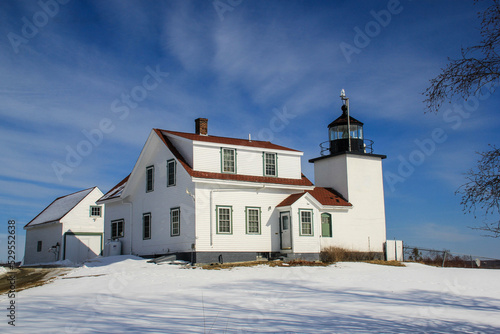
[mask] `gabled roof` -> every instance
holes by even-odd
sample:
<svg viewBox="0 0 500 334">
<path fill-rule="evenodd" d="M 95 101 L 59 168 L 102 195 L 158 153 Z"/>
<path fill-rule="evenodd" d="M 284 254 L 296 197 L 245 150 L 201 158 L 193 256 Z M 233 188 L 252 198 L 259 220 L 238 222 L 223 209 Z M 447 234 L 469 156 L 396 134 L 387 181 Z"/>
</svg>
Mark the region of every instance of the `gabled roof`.
<svg viewBox="0 0 500 334">
<path fill-rule="evenodd" d="M 56 199 L 39 214 L 32 220 L 27 224 L 23 227 L 25 228 L 48 223 L 61 221 L 60 220 L 97 187 L 87 189 L 83 190 L 64 196 L 60 197 Z"/>
<path fill-rule="evenodd" d="M 277 207 L 289 206 L 294 203 L 307 193 L 314 197 L 321 205 L 326 206 L 344 206 L 349 207 L 353 205 L 346 200 L 337 192 L 331 188 L 316 187 L 312 190 L 307 190 L 301 193 L 292 194 L 282 201 Z"/>
<path fill-rule="evenodd" d="M 248 143 L 247 140 L 227 138 L 223 137 L 206 136 L 193 134 L 186 134 L 178 132 L 168 131 L 157 129 L 153 129 L 156 133 L 174 155 L 191 177 L 199 178 L 229 180 L 247 182 L 267 183 L 278 184 L 302 186 L 313 186 L 312 182 L 309 180 L 301 173 L 301 179 L 295 179 L 274 177 L 254 176 L 235 174 L 230 174 L 199 171 L 193 170 L 170 140 L 166 134 L 175 134 L 173 135 L 185 134 L 184 138 L 190 139 L 187 135 L 194 136 L 191 138 L 215 138 L 219 141 L 210 141 L 225 144 L 230 144 L 231 140 L 235 142 L 240 141 Z M 296 151 L 268 142 L 253 141 L 249 144 L 256 145 L 262 145 L 260 146 L 252 146 L 254 147 L 282 149 Z M 191 139 L 195 140 L 199 139 Z"/>
<path fill-rule="evenodd" d="M 274 144 L 268 141 L 261 141 L 241 139 L 235 138 L 223 137 L 207 135 L 201 135 L 190 133 L 171 131 L 158 129 L 154 129 L 155 131 L 157 130 L 161 132 L 170 134 L 185 138 L 190 140 L 208 142 L 221 144 L 242 146 L 251 147 L 262 148 L 274 150 L 280 150 L 296 152 L 302 152 L 297 150 Z"/>
<path fill-rule="evenodd" d="M 105 194 L 100 198 L 99 198 L 97 202 L 98 202 L 115 198 L 119 198 L 129 178 L 130 174 L 121 181 Z"/>
<path fill-rule="evenodd" d="M 233 181 L 261 183 L 311 187 L 314 184 L 302 174 L 300 179 L 272 177 L 256 176 L 199 171 L 193 170 L 184 157 L 168 137 L 168 135 L 178 136 L 189 140 L 216 143 L 230 145 L 235 145 L 260 148 L 274 150 L 281 150 L 301 153 L 302 152 L 265 141 L 252 141 L 241 139 L 213 136 L 199 135 L 195 134 L 157 129 L 153 129 L 153 131 L 167 147 L 190 176 L 194 178 L 226 180 Z M 131 173 L 129 175 L 116 185 L 97 201 L 98 203 L 112 199 L 119 198 L 126 186 Z"/>
</svg>

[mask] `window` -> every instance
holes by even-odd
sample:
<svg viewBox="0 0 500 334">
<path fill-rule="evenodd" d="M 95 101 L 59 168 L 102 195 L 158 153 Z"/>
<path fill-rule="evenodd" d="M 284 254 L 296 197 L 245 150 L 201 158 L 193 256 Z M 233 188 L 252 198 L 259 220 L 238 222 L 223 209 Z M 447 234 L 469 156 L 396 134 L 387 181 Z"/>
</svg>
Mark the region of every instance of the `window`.
<svg viewBox="0 0 500 334">
<path fill-rule="evenodd" d="M 144 240 L 151 239 L 151 213 L 147 213 L 143 214 L 143 238 Z"/>
<path fill-rule="evenodd" d="M 42 241 L 38 241 L 37 244 L 37 252 L 41 252 L 42 250 Z"/>
<path fill-rule="evenodd" d="M 277 155 L 274 153 L 264 153 L 264 176 L 277 176 Z"/>
<path fill-rule="evenodd" d="M 225 173 L 236 173 L 236 150 L 234 149 L 230 149 L 224 148 L 221 150 L 222 160 L 222 172 Z"/>
<path fill-rule="evenodd" d="M 217 216 L 217 233 L 224 234 L 232 234 L 232 207 L 230 206 L 217 206 L 216 210 Z"/>
<path fill-rule="evenodd" d="M 247 234 L 259 234 L 261 233 L 260 228 L 260 212 L 261 212 L 260 208 L 256 207 L 246 207 L 246 214 L 247 230 Z"/>
<path fill-rule="evenodd" d="M 112 239 L 119 238 L 124 236 L 124 221 L 122 220 L 111 221 L 111 237 Z"/>
<path fill-rule="evenodd" d="M 180 208 L 172 208 L 170 211 L 171 234 L 171 236 L 179 236 L 180 234 Z"/>
<path fill-rule="evenodd" d="M 332 237 L 332 222 L 331 215 L 327 213 L 322 213 L 321 216 L 322 236 L 323 237 Z"/>
<path fill-rule="evenodd" d="M 150 192 L 154 190 L 154 166 L 150 166 L 146 168 L 146 192 Z"/>
<path fill-rule="evenodd" d="M 93 217 L 101 217 L 101 206 L 90 206 L 90 216 Z"/>
<path fill-rule="evenodd" d="M 168 187 L 177 185 L 176 184 L 176 161 L 173 159 L 167 161 L 167 185 Z"/>
<path fill-rule="evenodd" d="M 312 236 L 313 234 L 313 226 L 312 217 L 313 215 L 312 210 L 299 210 L 300 222 L 300 235 Z"/>
</svg>

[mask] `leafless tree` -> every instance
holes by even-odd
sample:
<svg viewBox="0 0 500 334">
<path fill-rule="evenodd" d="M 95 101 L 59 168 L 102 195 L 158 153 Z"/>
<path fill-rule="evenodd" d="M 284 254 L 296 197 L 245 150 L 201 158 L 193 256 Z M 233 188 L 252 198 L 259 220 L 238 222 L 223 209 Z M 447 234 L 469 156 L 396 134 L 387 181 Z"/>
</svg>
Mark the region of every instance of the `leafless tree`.
<svg viewBox="0 0 500 334">
<path fill-rule="evenodd" d="M 467 182 L 456 191 L 462 195 L 462 204 L 465 212 L 473 213 L 475 218 L 478 211 L 484 214 L 483 226 L 475 228 L 487 232 L 487 236 L 494 237 L 500 237 L 500 221 L 497 217 L 493 222 L 489 221 L 490 216 L 498 217 L 500 213 L 500 149 L 492 145 L 491 150 L 480 153 L 481 157 L 478 162 L 476 168 L 470 170 L 466 173 Z"/>
<path fill-rule="evenodd" d="M 430 85 L 424 93 L 427 112 L 438 112 L 443 103 L 447 101 L 451 103 L 454 98 L 466 99 L 472 96 L 479 96 L 484 93 L 489 94 L 500 82 L 500 0 L 491 0 L 492 4 L 482 12 L 478 12 L 478 16 L 481 21 L 481 42 L 477 45 L 461 49 L 461 59 L 450 59 L 448 64 L 439 75 L 430 80 Z M 490 151 L 482 152 L 475 168 L 469 170 L 466 174 L 467 182 L 456 192 L 462 195 L 461 203 L 465 212 L 484 215 L 483 225 L 475 228 L 487 232 L 487 236 L 494 237 L 500 237 L 500 209 L 499 205 L 500 199 L 500 149 L 493 145 Z M 492 223 L 492 217 L 496 217 Z M 480 1 L 476 0 L 476 4 Z"/>
<path fill-rule="evenodd" d="M 449 58 L 449 63 L 441 72 L 438 76 L 430 80 L 430 86 L 426 89 L 425 94 L 426 111 L 437 112 L 445 101 L 451 102 L 453 98 L 458 97 L 464 99 L 476 95 L 481 94 L 483 89 L 491 90 L 492 86 L 496 86 L 500 80 L 500 56 L 498 52 L 500 44 L 500 5 L 499 0 L 492 0 L 492 5 L 487 8 L 484 12 L 479 12 L 478 15 L 481 21 L 481 41 L 478 45 L 461 49 L 461 58 L 457 59 L 453 59 Z"/>
</svg>

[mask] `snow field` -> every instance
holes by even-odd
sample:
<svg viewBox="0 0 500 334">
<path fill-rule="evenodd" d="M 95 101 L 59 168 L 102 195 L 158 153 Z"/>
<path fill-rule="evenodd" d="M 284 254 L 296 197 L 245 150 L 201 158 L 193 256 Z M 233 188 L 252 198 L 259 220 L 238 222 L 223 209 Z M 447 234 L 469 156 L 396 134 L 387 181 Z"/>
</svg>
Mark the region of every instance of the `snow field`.
<svg viewBox="0 0 500 334">
<path fill-rule="evenodd" d="M 0 323 L 1 333 L 91 333 L 374 333 L 500 333 L 500 270 L 437 268 L 411 263 L 406 267 L 394 267 L 357 263 L 341 263 L 327 267 L 243 267 L 225 270 L 184 269 L 180 266 L 148 264 L 145 260 L 129 256 L 98 258 L 50 284 L 20 292 L 16 298 L 17 311 L 16 328 Z M 0 304 L 7 305 L 7 298 L 2 294 Z"/>
</svg>

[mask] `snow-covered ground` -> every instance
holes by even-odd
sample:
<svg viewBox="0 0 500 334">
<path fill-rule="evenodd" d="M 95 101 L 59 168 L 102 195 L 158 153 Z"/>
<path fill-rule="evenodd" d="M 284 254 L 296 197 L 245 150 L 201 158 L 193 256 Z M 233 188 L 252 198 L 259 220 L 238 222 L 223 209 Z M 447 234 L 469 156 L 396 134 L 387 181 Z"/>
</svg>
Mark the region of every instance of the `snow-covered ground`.
<svg viewBox="0 0 500 334">
<path fill-rule="evenodd" d="M 437 268 L 412 263 L 405 267 L 393 267 L 359 263 L 341 263 L 327 267 L 244 267 L 222 270 L 185 269 L 180 266 L 148 264 L 145 260 L 129 256 L 98 259 L 74 271 L 50 284 L 20 292 L 16 297 L 16 328 L 8 326 L 5 314 L 0 325 L 0 333 L 255 333 L 500 333 L 500 270 Z M 7 295 L 1 295 L 0 302 L 5 313 L 8 300 Z"/>
</svg>

